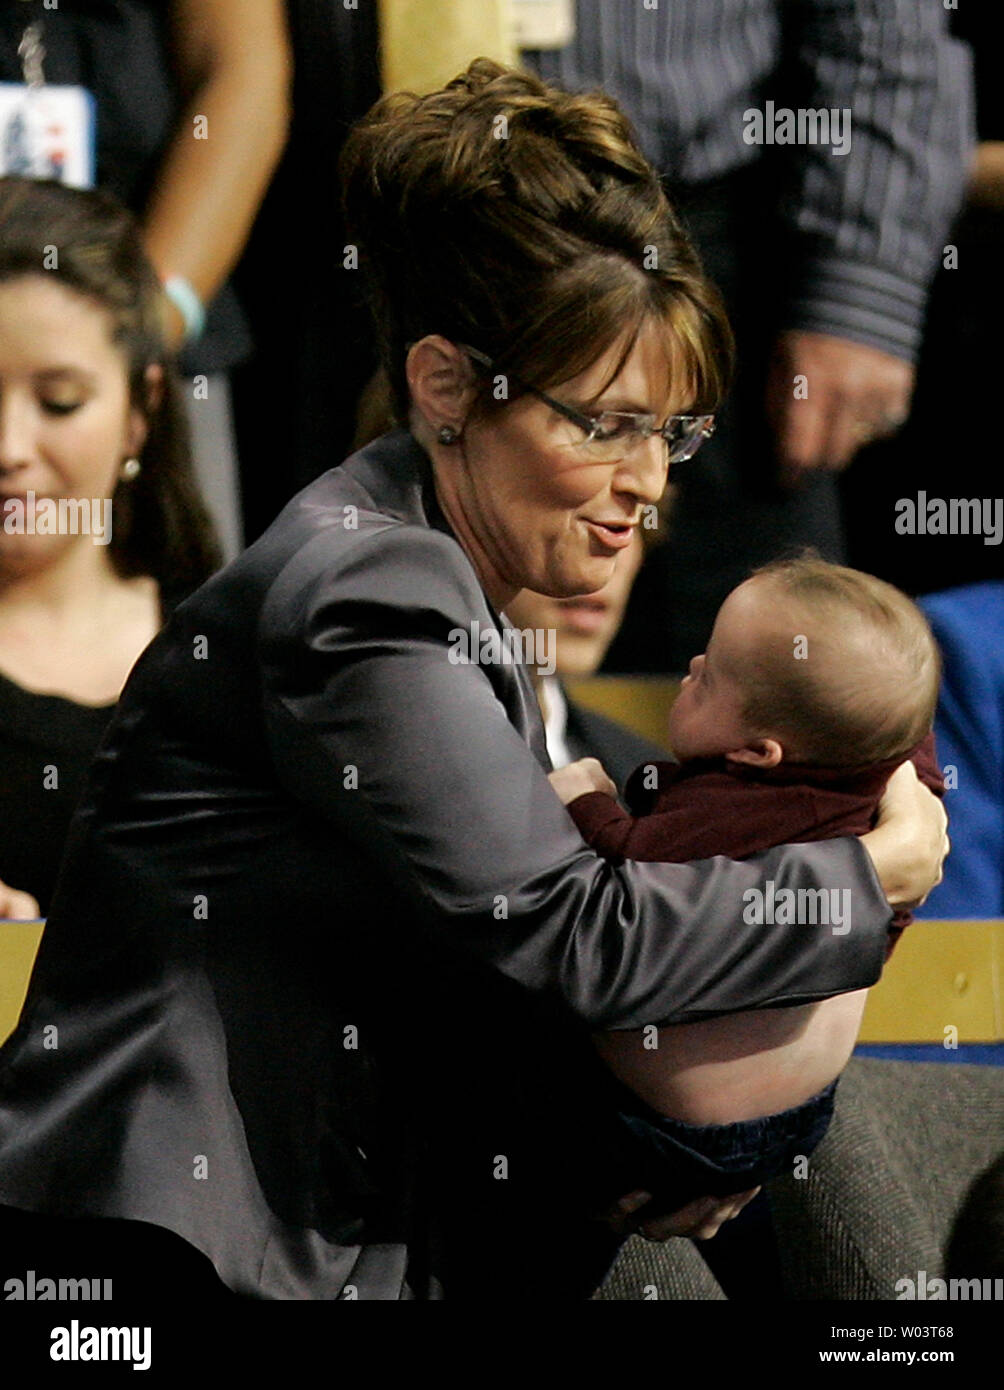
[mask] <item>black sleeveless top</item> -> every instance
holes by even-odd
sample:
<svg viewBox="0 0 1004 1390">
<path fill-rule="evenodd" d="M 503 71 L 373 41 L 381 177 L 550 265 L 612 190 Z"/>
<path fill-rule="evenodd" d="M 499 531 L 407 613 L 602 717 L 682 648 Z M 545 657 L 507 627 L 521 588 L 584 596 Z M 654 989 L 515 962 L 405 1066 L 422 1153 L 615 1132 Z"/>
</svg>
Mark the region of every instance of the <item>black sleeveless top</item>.
<svg viewBox="0 0 1004 1390">
<path fill-rule="evenodd" d="M 116 703 L 96 707 L 79 704 L 67 698 L 28 691 L 0 673 L 0 878 L 10 887 L 33 894 L 43 915 L 47 914 L 70 821 L 83 788 L 87 769 L 111 718 Z"/>
<path fill-rule="evenodd" d="M 0 672 L 0 879 L 11 888 L 30 893 L 38 901 L 41 914 L 47 915 L 72 815 L 82 794 L 89 766 L 115 711 L 116 702 L 98 706 L 81 704 L 66 697 L 29 691 Z M 161 598 L 161 622 L 166 622 L 178 599 Z"/>
</svg>

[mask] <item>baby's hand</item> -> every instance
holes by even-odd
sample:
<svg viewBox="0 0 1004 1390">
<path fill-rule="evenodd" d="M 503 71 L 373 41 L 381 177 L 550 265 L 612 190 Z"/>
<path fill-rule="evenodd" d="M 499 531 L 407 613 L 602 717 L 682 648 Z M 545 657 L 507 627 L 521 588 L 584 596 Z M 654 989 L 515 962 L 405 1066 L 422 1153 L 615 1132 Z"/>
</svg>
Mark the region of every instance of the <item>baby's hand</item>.
<svg viewBox="0 0 1004 1390">
<path fill-rule="evenodd" d="M 594 758 L 583 758 L 547 775 L 563 804 L 567 805 L 578 797 L 588 793 L 598 791 L 615 798 L 617 794 L 616 786 L 607 775 L 599 761 Z"/>
</svg>

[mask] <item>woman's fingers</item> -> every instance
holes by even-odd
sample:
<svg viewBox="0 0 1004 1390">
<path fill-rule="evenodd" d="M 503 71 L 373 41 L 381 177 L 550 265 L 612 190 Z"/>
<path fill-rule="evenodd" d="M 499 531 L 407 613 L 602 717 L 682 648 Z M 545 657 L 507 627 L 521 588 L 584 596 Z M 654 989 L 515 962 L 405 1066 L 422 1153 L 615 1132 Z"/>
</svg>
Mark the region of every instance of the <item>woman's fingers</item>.
<svg viewBox="0 0 1004 1390">
<path fill-rule="evenodd" d="M 880 803 L 876 829 L 862 837 L 862 842 L 871 854 L 887 897 L 894 907 L 912 908 L 920 904 L 941 879 L 944 861 L 950 846 L 947 831 L 947 816 L 941 799 L 933 794 L 919 779 L 913 762 L 908 760 L 890 778 Z"/>
<path fill-rule="evenodd" d="M 627 1236 L 633 1233 L 637 1228 L 636 1213 L 651 1200 L 652 1193 L 641 1190 L 635 1190 L 623 1196 L 610 1207 L 596 1218 L 602 1221 L 618 1235 Z"/>
<path fill-rule="evenodd" d="M 732 1219 L 760 1191 L 758 1187 L 742 1193 L 719 1197 L 708 1196 L 696 1199 L 677 1211 L 644 1220 L 644 1209 L 651 1200 L 651 1194 L 639 1189 L 625 1195 L 607 1212 L 603 1218 L 618 1235 L 638 1234 L 649 1240 L 660 1241 L 679 1236 L 687 1236 L 699 1239 L 711 1239 L 726 1221 Z"/>
<path fill-rule="evenodd" d="M 890 777 L 880 802 L 877 823 L 881 825 L 892 819 L 913 814 L 917 805 L 918 791 L 923 789 L 915 764 L 909 758 L 899 766 Z"/>
<path fill-rule="evenodd" d="M 712 1239 L 725 1222 L 734 1218 L 751 1199 L 760 1191 L 758 1187 L 743 1193 L 730 1195 L 723 1198 L 701 1198 L 669 1216 L 638 1224 L 637 1231 L 647 1239 L 662 1240 L 675 1236 L 688 1236 L 695 1239 Z"/>
<path fill-rule="evenodd" d="M 932 792 L 920 779 L 913 761 L 909 761 L 899 768 L 894 776 L 898 776 L 905 769 L 909 774 L 902 779 L 904 791 L 908 790 L 911 801 L 910 809 L 915 816 L 923 817 L 933 853 L 937 856 L 939 869 L 948 851 L 948 838 L 947 833 L 948 819 L 943 799 Z"/>
<path fill-rule="evenodd" d="M 631 1229 L 647 1239 L 659 1241 L 676 1236 L 694 1235 L 713 1221 L 721 1205 L 721 1198 L 703 1197 L 694 1200 L 675 1212 L 662 1215 L 645 1221 L 642 1216 L 635 1218 Z"/>
</svg>

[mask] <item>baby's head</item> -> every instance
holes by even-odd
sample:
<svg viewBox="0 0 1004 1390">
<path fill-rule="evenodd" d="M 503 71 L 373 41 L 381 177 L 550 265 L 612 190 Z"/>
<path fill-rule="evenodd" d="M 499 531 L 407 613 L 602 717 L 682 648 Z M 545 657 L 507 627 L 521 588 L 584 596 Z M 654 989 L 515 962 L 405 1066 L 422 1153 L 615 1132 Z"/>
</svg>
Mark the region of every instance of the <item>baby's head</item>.
<svg viewBox="0 0 1004 1390">
<path fill-rule="evenodd" d="M 940 657 L 928 624 L 918 607 L 896 588 L 872 576 L 809 556 L 764 565 L 729 595 L 719 611 L 707 651 L 694 659 L 669 716 L 669 743 L 680 760 L 724 755 L 731 761 L 769 768 L 784 760 L 826 766 L 860 766 L 904 755 L 931 730 L 940 677 Z"/>
</svg>

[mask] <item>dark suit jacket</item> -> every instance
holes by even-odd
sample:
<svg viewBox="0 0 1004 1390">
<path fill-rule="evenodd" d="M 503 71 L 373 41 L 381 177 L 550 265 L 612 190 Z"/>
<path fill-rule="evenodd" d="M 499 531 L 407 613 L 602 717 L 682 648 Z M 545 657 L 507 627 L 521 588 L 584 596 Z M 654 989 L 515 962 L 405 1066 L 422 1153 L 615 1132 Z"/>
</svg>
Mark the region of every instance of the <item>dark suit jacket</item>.
<svg viewBox="0 0 1004 1390">
<path fill-rule="evenodd" d="M 231 1288 L 268 1297 L 371 1298 L 485 1297 L 495 1271 L 534 1267 L 546 1232 L 581 1220 L 566 1154 L 531 1143 L 542 1117 L 561 1110 L 566 1061 L 588 1030 L 678 1021 L 775 1002 L 793 1003 L 873 984 L 880 971 L 889 907 L 857 839 L 778 849 L 746 863 L 611 866 L 588 849 L 549 785 L 540 715 L 526 674 L 515 664 L 461 664 L 463 639 L 473 621 L 489 632 L 498 620 L 436 504 L 428 458 L 406 431 L 393 431 L 299 493 L 257 543 L 185 602 L 136 664 L 74 822 L 26 1011 L 0 1065 L 0 1201 L 31 1210 L 127 1217 L 168 1227 L 206 1253 Z M 769 878 L 786 887 L 849 886 L 857 912 L 850 936 L 743 924 L 743 892 Z M 551 1299 L 572 1287 L 558 1261 L 544 1282 Z"/>
</svg>

